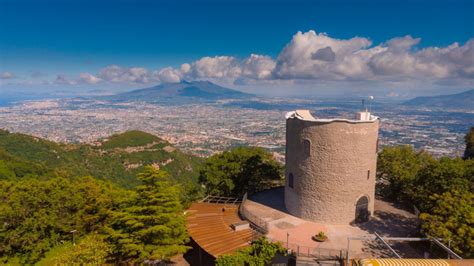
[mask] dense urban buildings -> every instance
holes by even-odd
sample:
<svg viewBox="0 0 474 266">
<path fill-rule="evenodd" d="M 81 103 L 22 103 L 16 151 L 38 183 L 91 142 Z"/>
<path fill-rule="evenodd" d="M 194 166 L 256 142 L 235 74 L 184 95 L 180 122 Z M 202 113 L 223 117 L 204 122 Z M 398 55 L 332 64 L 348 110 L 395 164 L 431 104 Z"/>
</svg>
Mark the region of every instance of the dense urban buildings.
<svg viewBox="0 0 474 266">
<path fill-rule="evenodd" d="M 249 145 L 264 147 L 272 151 L 280 162 L 284 162 L 285 124 L 280 118 L 288 111 L 306 107 L 324 117 L 339 117 L 352 118 L 354 112 L 360 109 L 361 105 L 358 99 L 347 101 L 342 100 L 286 99 L 272 98 L 266 99 L 257 98 L 246 101 L 236 100 L 221 100 L 216 103 L 210 103 L 179 105 L 169 105 L 134 102 L 111 103 L 106 101 L 77 99 L 61 100 L 26 101 L 7 107 L 0 107 L 0 127 L 11 131 L 29 134 L 55 141 L 73 143 L 77 142 L 90 143 L 113 134 L 133 129 L 143 130 L 159 136 L 169 141 L 185 151 L 202 156 L 207 156 L 234 146 Z M 474 124 L 474 110 L 443 110 L 409 107 L 391 103 L 375 103 L 372 107 L 382 119 L 380 131 L 380 147 L 384 145 L 409 144 L 418 149 L 422 148 L 438 156 L 461 156 L 464 149 L 463 138 L 470 125 Z"/>
</svg>

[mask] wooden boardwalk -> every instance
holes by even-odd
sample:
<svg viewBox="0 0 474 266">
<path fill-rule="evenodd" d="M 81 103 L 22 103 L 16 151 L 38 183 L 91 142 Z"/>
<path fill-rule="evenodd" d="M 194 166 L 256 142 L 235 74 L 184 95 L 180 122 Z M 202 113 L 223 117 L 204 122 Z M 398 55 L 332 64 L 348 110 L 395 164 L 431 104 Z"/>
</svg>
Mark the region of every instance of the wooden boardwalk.
<svg viewBox="0 0 474 266">
<path fill-rule="evenodd" d="M 256 232 L 251 229 L 244 229 L 240 231 L 235 231 L 231 228 L 231 224 L 244 221 L 238 216 L 238 204 L 228 204 L 216 203 L 200 202 L 198 203 L 193 203 L 187 211 L 187 228 L 190 235 L 199 246 L 212 256 L 216 258 L 220 255 L 231 253 L 240 248 L 245 247 L 250 245 L 250 241 L 256 237 Z"/>
</svg>

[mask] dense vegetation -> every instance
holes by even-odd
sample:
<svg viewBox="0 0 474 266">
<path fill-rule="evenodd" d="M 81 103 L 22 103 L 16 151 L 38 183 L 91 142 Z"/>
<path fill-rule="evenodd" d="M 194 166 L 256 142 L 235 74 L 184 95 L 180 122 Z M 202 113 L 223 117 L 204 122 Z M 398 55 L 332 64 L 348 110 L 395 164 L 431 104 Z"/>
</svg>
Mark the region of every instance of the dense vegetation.
<svg viewBox="0 0 474 266">
<path fill-rule="evenodd" d="M 384 186 L 382 192 L 395 200 L 415 205 L 422 212 L 420 218 L 422 222 L 421 226 L 424 233 L 434 237 L 443 238 L 446 243 L 451 240 L 452 249 L 466 257 L 474 257 L 474 160 L 463 160 L 459 158 L 445 158 L 436 159 L 424 151 L 415 152 L 410 146 L 400 146 L 398 147 L 385 147 L 378 157 L 378 179 Z"/>
<path fill-rule="evenodd" d="M 182 191 L 178 186 L 171 184 L 167 173 L 163 171 L 157 171 L 152 167 L 148 167 L 138 177 L 143 183 L 135 189 L 136 193 L 131 197 L 118 209 L 111 213 L 111 221 L 106 228 L 107 238 L 113 245 L 112 253 L 114 258 L 118 259 L 120 262 L 134 260 L 138 259 L 139 261 L 150 260 L 159 261 L 165 259 L 169 259 L 173 256 L 179 253 L 185 253 L 188 248 L 184 245 L 189 241 L 186 231 L 182 205 L 181 205 L 179 196 Z"/>
<path fill-rule="evenodd" d="M 236 252 L 232 254 L 224 255 L 217 258 L 216 263 L 217 266 L 241 265 L 260 266 L 269 265 L 274 257 L 278 255 L 285 255 L 286 249 L 278 242 L 274 243 L 270 241 L 264 237 L 262 237 L 252 242 L 251 246 L 241 249 Z"/>
<path fill-rule="evenodd" d="M 183 210 L 179 196 L 182 189 L 173 183 L 166 172 L 148 166 L 138 177 L 143 184 L 132 190 L 126 190 L 115 186 L 107 182 L 97 180 L 91 177 L 74 178 L 72 179 L 57 177 L 45 180 L 30 178 L 12 181 L 4 180 L 0 182 L 0 263 L 13 263 L 28 264 L 37 262 L 44 258 L 46 253 L 54 248 L 71 242 L 73 235 L 80 240 L 78 247 L 66 247 L 53 258 L 55 263 L 67 263 L 141 262 L 145 260 L 158 261 L 168 259 L 172 256 L 187 250 L 185 245 L 188 239 L 184 224 Z"/>
<path fill-rule="evenodd" d="M 270 187 L 282 184 L 282 175 L 283 167 L 277 162 L 273 158 L 272 154 L 261 148 L 247 147 L 240 147 L 209 157 L 206 161 L 200 172 L 199 180 L 205 187 L 207 194 L 240 197 L 247 192 L 250 194 Z"/>
<path fill-rule="evenodd" d="M 21 263 L 32 263 L 41 259 L 44 253 L 53 247 L 67 241 L 71 241 L 72 231 L 76 229 L 80 236 L 100 229 L 109 219 L 109 210 L 114 209 L 122 197 L 127 197 L 127 193 L 118 188 L 90 177 L 69 179 L 57 177 L 47 180 L 43 180 L 31 178 L 14 181 L 0 181 L 0 257 L 9 258 L 17 256 Z"/>
<path fill-rule="evenodd" d="M 132 188 L 140 183 L 136 177 L 138 173 L 142 171 L 146 165 L 155 165 L 166 171 L 188 189 L 196 191 L 198 172 L 203 159 L 185 154 L 174 148 L 167 142 L 153 135 L 139 131 L 132 131 L 118 134 L 100 142 L 95 146 L 84 144 L 60 144 L 21 134 L 14 134 L 0 129 L 0 179 L 12 179 L 21 178 L 30 174 L 41 176 L 53 176 L 58 173 L 64 177 L 85 176 L 89 175 L 100 179 L 107 180 L 126 188 Z"/>
<path fill-rule="evenodd" d="M 240 197 L 246 192 L 252 193 L 282 184 L 283 167 L 275 161 L 270 153 L 260 148 L 240 147 L 209 157 L 201 167 L 199 158 L 184 154 L 157 137 L 143 132 L 133 131 L 112 136 L 95 146 L 58 144 L 29 136 L 0 130 L 0 264 L 28 264 L 37 263 L 41 265 L 66 264 L 139 263 L 166 260 L 175 255 L 186 251 L 188 238 L 184 224 L 183 205 L 196 198 L 200 193 Z M 473 128 L 465 137 L 466 147 L 465 158 L 435 158 L 423 151 L 418 152 L 409 146 L 385 147 L 378 157 L 378 181 L 382 186 L 383 194 L 395 200 L 415 205 L 421 212 L 422 230 L 426 234 L 452 241 L 451 247 L 464 257 L 474 257 L 474 162 L 471 151 L 474 146 Z M 218 258 L 217 265 L 266 265 L 276 254 L 284 252 L 280 245 L 270 243 L 265 239 L 260 239 L 236 253 Z M 198 180 L 204 187 L 205 192 L 201 192 Z M 70 244 L 74 236 L 77 246 Z"/>
<path fill-rule="evenodd" d="M 133 131 L 112 136 L 95 146 L 58 144 L 30 136 L 0 130 L 0 263 L 23 264 L 39 263 L 45 265 L 55 264 L 121 262 L 136 262 L 165 260 L 176 254 L 185 252 L 188 239 L 184 224 L 183 205 L 199 196 L 198 169 L 202 159 L 184 154 L 157 137 L 140 131 Z M 71 246 L 73 234 L 78 245 Z"/>
</svg>

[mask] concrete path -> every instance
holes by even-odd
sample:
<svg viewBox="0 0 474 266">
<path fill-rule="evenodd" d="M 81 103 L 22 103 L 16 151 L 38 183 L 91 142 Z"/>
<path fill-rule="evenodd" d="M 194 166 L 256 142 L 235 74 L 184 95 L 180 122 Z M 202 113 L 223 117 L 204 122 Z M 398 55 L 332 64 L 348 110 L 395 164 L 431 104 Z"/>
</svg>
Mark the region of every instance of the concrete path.
<svg viewBox="0 0 474 266">
<path fill-rule="evenodd" d="M 363 224 L 353 225 L 339 225 L 321 224 L 301 219 L 288 213 L 284 205 L 284 188 L 278 188 L 257 193 L 251 196 L 247 202 L 246 205 L 248 211 L 267 222 L 270 228 L 267 237 L 275 241 L 281 242 L 285 247 L 288 239 L 288 244 L 290 249 L 296 250 L 297 246 L 302 250 L 310 250 L 315 248 L 341 250 L 342 249 L 347 250 L 348 237 L 373 237 L 375 231 L 383 236 L 402 237 L 414 236 L 417 231 L 417 217 L 411 213 L 400 208 L 390 203 L 379 200 L 375 201 L 375 212 L 373 217 L 367 222 Z M 391 255 L 385 247 L 376 241 L 351 241 L 351 254 L 360 258 L 377 256 L 378 257 L 389 256 Z M 395 246 L 400 246 L 398 250 L 408 256 L 413 257 L 417 257 L 421 254 L 409 246 L 394 243 Z M 328 240 L 322 243 L 314 241 L 310 238 L 322 230 L 328 236 Z"/>
</svg>

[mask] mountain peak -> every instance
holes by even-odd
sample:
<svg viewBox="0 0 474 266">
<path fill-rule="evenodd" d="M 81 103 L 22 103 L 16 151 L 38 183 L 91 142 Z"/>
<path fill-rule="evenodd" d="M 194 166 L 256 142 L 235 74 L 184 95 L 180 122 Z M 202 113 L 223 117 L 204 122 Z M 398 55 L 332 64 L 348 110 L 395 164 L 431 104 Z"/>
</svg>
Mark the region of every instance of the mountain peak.
<svg viewBox="0 0 474 266">
<path fill-rule="evenodd" d="M 178 103 L 209 102 L 221 99 L 236 99 L 253 97 L 254 95 L 223 87 L 206 80 L 196 81 L 188 81 L 184 80 L 178 83 L 163 83 L 157 86 L 149 88 L 141 89 L 106 97 L 107 100 L 118 101 L 141 101 L 158 103 L 161 102 L 169 104 Z"/>
</svg>

